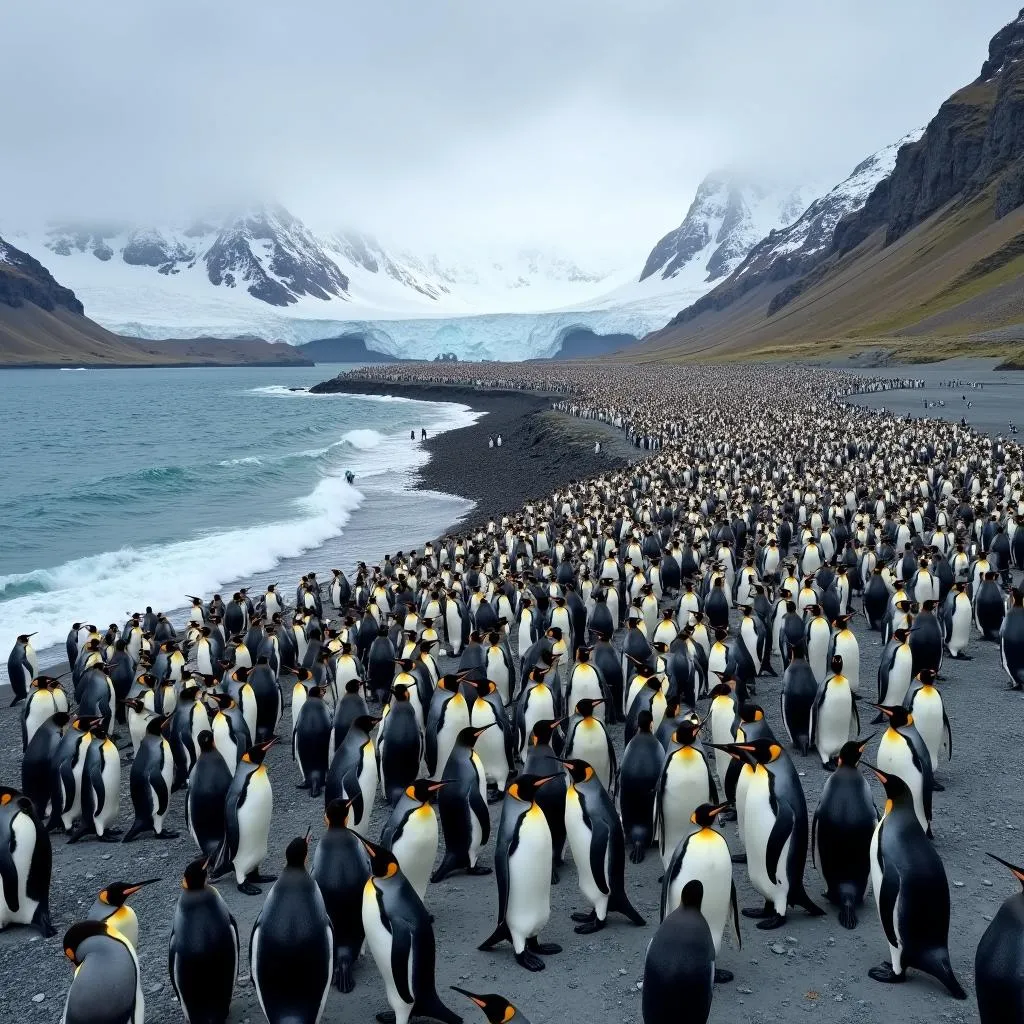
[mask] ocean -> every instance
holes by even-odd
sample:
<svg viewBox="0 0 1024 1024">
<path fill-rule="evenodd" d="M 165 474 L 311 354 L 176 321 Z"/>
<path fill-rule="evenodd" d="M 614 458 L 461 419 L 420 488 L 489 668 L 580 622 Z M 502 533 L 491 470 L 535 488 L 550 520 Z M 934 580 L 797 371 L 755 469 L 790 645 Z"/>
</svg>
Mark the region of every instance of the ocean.
<svg viewBox="0 0 1024 1024">
<path fill-rule="evenodd" d="M 290 594 L 299 576 L 311 570 L 328 579 L 331 566 L 350 571 L 360 559 L 371 563 L 397 548 L 419 545 L 465 515 L 473 506 L 462 498 L 411 489 L 411 478 L 428 457 L 419 440 L 422 427 L 431 434 L 472 424 L 480 416 L 463 405 L 360 396 L 312 395 L 306 389 L 351 367 L 95 370 L 31 370 L 0 372 L 0 477 L 5 482 L 0 494 L 0 679 L 6 679 L 6 655 L 18 634 L 32 631 L 42 666 L 63 655 L 63 643 L 73 621 L 88 621 L 102 628 L 148 606 L 182 619 L 189 594 L 230 596 L 238 587 L 280 582 Z M 346 470 L 356 474 L 352 486 L 345 481 Z"/>
</svg>

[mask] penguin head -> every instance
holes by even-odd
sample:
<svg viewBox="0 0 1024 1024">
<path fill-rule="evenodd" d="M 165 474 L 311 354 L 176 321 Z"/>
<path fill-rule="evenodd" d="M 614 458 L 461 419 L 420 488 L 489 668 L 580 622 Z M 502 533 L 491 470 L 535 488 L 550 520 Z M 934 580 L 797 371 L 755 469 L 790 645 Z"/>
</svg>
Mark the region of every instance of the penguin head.
<svg viewBox="0 0 1024 1024">
<path fill-rule="evenodd" d="M 427 804 L 435 802 L 440 791 L 447 783 L 443 781 L 436 782 L 429 779 L 418 779 L 405 789 L 405 795 L 423 804 Z"/>
<path fill-rule="evenodd" d="M 464 995 L 477 1005 L 484 1013 L 490 1024 L 508 1024 L 514 1020 L 518 1012 L 515 1006 L 498 994 L 476 994 L 452 985 L 452 990 Z"/>
<path fill-rule="evenodd" d="M 382 879 L 391 878 L 398 874 L 400 870 L 399 862 L 388 848 L 371 843 L 364 838 L 360 838 L 370 859 L 370 869 L 373 877 Z"/>
<path fill-rule="evenodd" d="M 924 686 L 933 686 L 937 677 L 934 669 L 926 668 L 921 670 L 918 677 Z"/>
<path fill-rule="evenodd" d="M 300 836 L 292 839 L 289 843 L 285 852 L 286 864 L 288 868 L 298 869 L 304 871 L 305 869 L 309 846 L 309 831 L 305 837 Z"/>
<path fill-rule="evenodd" d="M 764 712 L 762 707 L 757 703 L 750 701 L 742 702 L 739 711 L 740 718 L 743 723 L 751 723 L 765 720 Z"/>
<path fill-rule="evenodd" d="M 470 726 L 462 728 L 459 733 L 456 740 L 456 746 L 472 748 L 481 734 L 496 725 L 495 721 L 483 726 Z"/>
<path fill-rule="evenodd" d="M 351 726 L 367 734 L 373 730 L 379 722 L 381 718 L 370 715 L 360 715 L 353 722 Z"/>
<path fill-rule="evenodd" d="M 258 766 L 263 764 L 266 754 L 276 741 L 277 737 L 271 737 L 271 739 L 259 744 L 255 744 L 248 749 L 242 756 L 242 761 L 249 764 L 253 764 Z"/>
<path fill-rule="evenodd" d="M 685 747 L 691 746 L 698 738 L 701 725 L 700 721 L 696 722 L 689 719 L 685 719 L 677 725 L 673 733 L 673 741 Z"/>
<path fill-rule="evenodd" d="M 902 778 L 894 774 L 884 772 L 875 766 L 867 762 L 863 762 L 872 772 L 883 785 L 887 798 L 885 812 L 889 813 L 894 807 L 899 805 L 913 807 L 913 797 L 909 788 Z"/>
<path fill-rule="evenodd" d="M 605 703 L 604 698 L 595 699 L 587 698 L 583 698 L 576 702 L 575 713 L 585 718 L 589 718 L 593 715 L 595 708 Z"/>
<path fill-rule="evenodd" d="M 901 705 L 888 706 L 872 704 L 888 721 L 889 727 L 893 729 L 898 729 L 907 725 L 913 725 L 913 717 L 908 710 Z"/>
<path fill-rule="evenodd" d="M 709 690 L 708 696 L 713 699 L 719 697 L 731 697 L 733 694 L 733 686 L 726 679 L 724 673 L 716 673 L 721 681 Z"/>
<path fill-rule="evenodd" d="M 556 720 L 543 720 L 539 721 L 534 725 L 530 739 L 533 747 L 550 744 L 553 735 L 558 726 L 562 723 L 562 719 Z"/>
<path fill-rule="evenodd" d="M 215 749 L 215 744 L 213 732 L 208 729 L 201 731 L 196 738 L 201 752 L 208 752 Z"/>
<path fill-rule="evenodd" d="M 653 727 L 653 716 L 651 712 L 645 709 L 639 712 L 637 723 L 637 732 L 651 734 Z"/>
<path fill-rule="evenodd" d="M 556 775 L 541 777 L 534 775 L 520 774 L 506 790 L 506 794 L 525 803 L 533 803 L 541 787 L 560 776 Z"/>
<path fill-rule="evenodd" d="M 703 803 L 696 808 L 690 819 L 692 823 L 702 828 L 708 828 L 712 827 L 718 815 L 729 807 L 728 803 L 717 805 L 709 803 Z"/>
<path fill-rule="evenodd" d="M 784 752 L 782 747 L 771 737 L 763 737 L 749 742 L 720 745 L 712 744 L 715 749 L 720 749 L 731 754 L 734 750 L 748 756 L 753 763 L 764 765 L 769 764 L 781 757 Z"/>
<path fill-rule="evenodd" d="M 692 879 L 683 888 L 681 893 L 680 904 L 683 908 L 700 911 L 704 894 L 704 888 L 702 882 L 697 879 Z"/>
<path fill-rule="evenodd" d="M 146 733 L 151 736 L 160 736 L 163 730 L 170 721 L 170 717 L 163 715 L 154 715 L 147 720 L 146 727 Z"/>
<path fill-rule="evenodd" d="M 128 898 L 146 886 L 159 881 L 156 877 L 137 883 L 114 882 L 107 886 L 98 893 L 97 899 L 102 903 L 109 906 L 120 907 L 124 905 Z"/>
<path fill-rule="evenodd" d="M 408 688 L 405 684 L 397 683 L 392 687 L 392 694 L 395 701 L 399 703 L 410 701 Z"/>
<path fill-rule="evenodd" d="M 347 827 L 349 813 L 351 808 L 352 800 L 334 799 L 327 804 L 325 809 L 324 820 L 326 826 L 330 829 L 338 829 Z"/>
<path fill-rule="evenodd" d="M 591 780 L 596 776 L 593 767 L 586 761 L 581 759 L 569 759 L 561 762 L 568 772 L 574 784 L 581 784 Z"/>
<path fill-rule="evenodd" d="M 207 883 L 209 858 L 200 858 L 190 863 L 183 872 L 182 889 L 192 892 L 203 890 Z"/>
<path fill-rule="evenodd" d="M 833 673 L 841 676 L 843 667 L 843 657 L 837 654 L 831 658 L 830 666 Z"/>
<path fill-rule="evenodd" d="M 30 799 L 19 791 L 11 787 L 0 786 L 0 807 L 5 807 L 13 803 L 17 804 L 22 810 L 33 812 L 33 805 Z"/>
<path fill-rule="evenodd" d="M 870 736 L 862 740 L 852 740 L 848 741 L 842 746 L 837 759 L 840 766 L 849 767 L 856 767 L 859 763 L 862 756 L 869 742 L 872 737 Z"/>
<path fill-rule="evenodd" d="M 117 933 L 106 925 L 103 921 L 86 920 L 75 923 L 68 929 L 63 938 L 62 943 L 64 954 L 69 960 L 77 966 L 81 964 L 80 951 L 89 940 L 100 937 L 118 938 Z"/>
</svg>

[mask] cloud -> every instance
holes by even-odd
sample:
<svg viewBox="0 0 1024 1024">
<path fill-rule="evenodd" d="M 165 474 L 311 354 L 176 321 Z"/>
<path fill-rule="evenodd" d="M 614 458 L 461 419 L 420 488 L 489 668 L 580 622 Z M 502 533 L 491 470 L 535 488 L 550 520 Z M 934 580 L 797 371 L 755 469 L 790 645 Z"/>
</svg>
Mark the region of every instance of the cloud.
<svg viewBox="0 0 1024 1024">
<path fill-rule="evenodd" d="M 38 0 L 5 6 L 0 14 L 0 89 L 4 104 L 0 183 L 0 224 L 18 217 L 170 218 L 225 205 L 277 198 L 318 227 L 357 226 L 420 249 L 478 240 L 557 244 L 571 252 L 635 258 L 682 217 L 700 177 L 723 164 L 781 181 L 833 183 L 864 156 L 926 121 L 945 97 L 978 74 L 990 36 L 1016 14 L 1015 4 L 990 0 L 863 0 L 856 4 L 739 0 L 710 4 L 679 0 L 362 0 L 300 0 L 292 4 L 255 0 Z"/>
</svg>

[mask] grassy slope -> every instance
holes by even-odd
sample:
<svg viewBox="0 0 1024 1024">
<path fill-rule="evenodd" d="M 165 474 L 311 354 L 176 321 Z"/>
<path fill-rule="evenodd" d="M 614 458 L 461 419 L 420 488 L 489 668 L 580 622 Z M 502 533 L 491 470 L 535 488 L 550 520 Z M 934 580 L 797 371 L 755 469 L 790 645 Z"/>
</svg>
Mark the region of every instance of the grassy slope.
<svg viewBox="0 0 1024 1024">
<path fill-rule="evenodd" d="M 1024 233 L 1024 208 L 998 221 L 992 221 L 992 196 L 985 192 L 966 204 L 947 206 L 887 248 L 882 246 L 882 231 L 877 232 L 838 262 L 825 279 L 783 308 L 769 320 L 764 318 L 769 300 L 786 282 L 762 286 L 721 314 L 707 314 L 686 325 L 657 333 L 630 354 L 635 359 L 753 358 L 797 354 L 828 355 L 880 345 L 911 358 L 938 358 L 953 351 L 963 353 L 963 338 L 980 330 L 992 329 L 1020 319 L 1012 303 L 1006 303 L 1007 291 L 1015 292 L 1024 263 L 1020 247 Z M 1006 342 L 987 342 L 971 349 L 973 355 L 1008 355 L 1019 346 Z M 916 324 L 928 329 L 911 337 Z"/>
</svg>

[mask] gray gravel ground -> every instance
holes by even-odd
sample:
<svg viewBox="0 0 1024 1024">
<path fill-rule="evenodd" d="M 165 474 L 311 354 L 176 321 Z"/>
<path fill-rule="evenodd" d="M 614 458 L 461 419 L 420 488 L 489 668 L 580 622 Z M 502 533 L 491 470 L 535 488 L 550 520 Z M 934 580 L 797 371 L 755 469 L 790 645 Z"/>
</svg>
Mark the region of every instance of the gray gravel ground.
<svg viewBox="0 0 1024 1024">
<path fill-rule="evenodd" d="M 968 1003 L 955 1002 L 931 979 L 918 975 L 902 987 L 886 988 L 868 979 L 867 969 L 885 959 L 887 949 L 870 898 L 853 933 L 840 928 L 833 910 L 816 921 L 794 909 L 783 929 L 765 934 L 742 918 L 743 950 L 727 935 L 720 965 L 735 971 L 735 982 L 716 988 L 711 1020 L 748 1024 L 817 1019 L 840 1023 L 890 1020 L 908 1024 L 978 1021 L 973 992 L 973 959 L 978 940 L 1002 900 L 1019 889 L 1016 881 L 983 854 L 989 850 L 1019 864 L 1024 858 L 1021 728 L 1024 696 L 1006 690 L 997 646 L 974 640 L 971 662 L 946 662 L 942 690 L 953 729 L 955 757 L 939 771 L 947 790 L 935 797 L 935 845 L 947 868 L 953 909 L 950 948 L 955 971 L 972 996 Z M 533 976 L 515 965 L 508 945 L 486 954 L 475 949 L 495 925 L 496 897 L 493 877 L 452 877 L 428 891 L 428 907 L 436 917 L 439 991 L 450 985 L 504 993 L 535 1022 L 639 1021 L 644 953 L 658 919 L 660 861 L 653 849 L 641 866 L 627 865 L 627 892 L 649 926 L 637 929 L 615 915 L 609 928 L 595 936 L 575 936 L 569 913 L 583 907 L 571 861 L 553 891 L 551 920 L 542 937 L 565 946 L 543 974 Z M 59 1022 L 72 971 L 59 946 L 64 928 L 85 913 L 101 886 L 115 880 L 163 879 L 132 898 L 142 926 L 139 953 L 150 1022 L 180 1019 L 167 977 L 166 954 L 172 906 L 178 895 L 181 869 L 196 853 L 184 825 L 184 801 L 181 793 L 173 797 L 168 824 L 183 836 L 175 841 L 142 840 L 127 846 L 85 842 L 74 847 L 55 837 L 51 905 L 59 935 L 46 941 L 24 928 L 0 932 L 0 1011 L 7 1020 Z M 287 841 L 312 827 L 314 838 L 322 832 L 322 804 L 296 788 L 297 770 L 284 743 L 270 752 L 269 769 L 275 792 L 274 826 L 267 870 L 279 871 Z M 366 953 L 357 966 L 357 988 L 351 995 L 330 994 L 324 1020 L 369 1021 L 385 1006 L 382 982 Z M 20 747 L 17 711 L 0 709 L 0 780 L 18 784 Z M 861 641 L 861 692 L 873 700 L 880 644 L 858 617 L 854 627 Z M 242 896 L 228 880 L 218 884 L 239 924 L 244 948 L 263 898 Z M 258 1022 L 262 1017 L 244 962 L 230 1020 Z M 785 736 L 778 711 L 779 679 L 761 678 L 757 695 L 778 735 Z M 815 759 L 796 755 L 812 812 L 826 777 Z M 739 865 L 736 872 L 741 907 L 761 904 Z M 473 1006 L 453 993 L 446 993 L 467 1022 L 482 1019 Z M 818 900 L 824 887 L 817 870 L 807 865 L 807 891 Z M 122 797 L 122 825 L 131 823 L 126 769 Z M 378 802 L 369 835 L 376 838 L 385 818 Z M 733 842 L 736 824 L 726 824 L 724 833 Z"/>
</svg>

